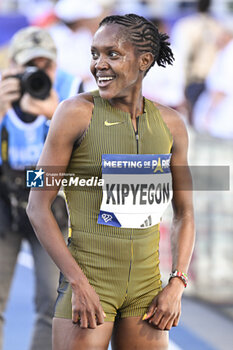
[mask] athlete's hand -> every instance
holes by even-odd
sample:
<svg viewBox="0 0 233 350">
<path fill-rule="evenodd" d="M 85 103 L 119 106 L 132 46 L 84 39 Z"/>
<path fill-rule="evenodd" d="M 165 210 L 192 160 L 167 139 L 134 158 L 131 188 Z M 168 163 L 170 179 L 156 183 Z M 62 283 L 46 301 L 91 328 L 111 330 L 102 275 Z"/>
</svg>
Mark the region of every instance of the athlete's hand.
<svg viewBox="0 0 233 350">
<path fill-rule="evenodd" d="M 27 93 L 25 93 L 22 97 L 20 101 L 20 108 L 25 112 L 36 115 L 43 115 L 47 117 L 49 119 L 51 119 L 58 105 L 59 101 L 58 96 L 55 90 L 51 88 L 50 95 L 44 100 L 36 99 L 31 96 Z"/>
<path fill-rule="evenodd" d="M 74 287 L 72 287 L 72 319 L 73 323 L 77 323 L 81 328 L 95 328 L 99 325 L 104 323 L 104 317 L 106 317 L 104 312 L 100 303 L 99 297 L 92 286 L 89 284 L 88 280 L 84 278 L 81 283 Z"/>
<path fill-rule="evenodd" d="M 12 103 L 18 100 L 19 99 L 21 94 L 20 89 L 20 82 L 18 78 L 14 77 L 10 77 L 22 72 L 22 68 L 10 68 L 3 71 L 1 76 L 0 85 L 0 120 L 7 112 L 12 106 Z"/>
<path fill-rule="evenodd" d="M 184 284 L 180 279 L 176 278 L 172 278 L 169 283 L 153 300 L 149 308 L 147 313 L 144 315 L 143 320 L 147 320 L 150 324 L 161 330 L 169 330 L 173 327 L 177 326 L 178 324 L 181 313 L 181 302 L 182 294 L 184 290 Z"/>
</svg>

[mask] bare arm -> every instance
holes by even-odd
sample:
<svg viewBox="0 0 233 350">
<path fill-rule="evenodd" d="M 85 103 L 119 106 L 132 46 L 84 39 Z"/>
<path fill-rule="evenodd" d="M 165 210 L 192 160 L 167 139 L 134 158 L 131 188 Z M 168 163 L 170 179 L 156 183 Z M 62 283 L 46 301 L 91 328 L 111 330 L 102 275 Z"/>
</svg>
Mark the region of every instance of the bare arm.
<svg viewBox="0 0 233 350">
<path fill-rule="evenodd" d="M 174 133 L 174 143 L 172 153 L 172 158 L 171 167 L 173 179 L 173 188 L 174 192 L 173 199 L 173 220 L 171 233 L 172 253 L 173 260 L 172 265 L 172 270 L 178 270 L 187 273 L 193 251 L 195 235 L 193 206 L 192 193 L 192 180 L 187 160 L 188 138 L 187 132 L 183 121 L 179 119 L 176 124 L 176 128 Z M 175 279 L 181 282 L 181 280 Z"/>
<path fill-rule="evenodd" d="M 85 327 L 95 328 L 97 324 L 103 323 L 103 311 L 97 295 L 73 257 L 67 248 L 57 223 L 51 211 L 51 205 L 57 194 L 59 188 L 52 190 L 31 190 L 29 198 L 29 203 L 27 209 L 28 215 L 37 236 L 41 243 L 70 283 L 72 288 L 72 299 L 73 321 L 77 322 L 80 316 L 81 327 Z M 56 167 L 56 173 L 64 172 L 70 159 L 71 154 L 74 142 L 86 129 L 89 123 L 92 111 L 92 103 L 82 97 L 77 97 L 62 103 L 57 110 L 52 120 L 47 139 L 41 156 L 38 164 L 38 168 L 42 167 L 46 172 L 46 166 L 52 166 Z"/>
<path fill-rule="evenodd" d="M 192 181 L 187 161 L 188 139 L 187 132 L 184 123 L 174 111 L 161 107 L 161 113 L 173 136 L 173 143 L 171 167 L 173 182 L 173 210 L 174 214 L 173 218 L 171 234 L 172 252 L 172 270 L 176 270 L 187 273 L 193 250 L 195 236 L 193 207 L 192 200 Z M 145 319 L 149 319 L 149 322 L 161 329 L 171 329 L 171 327 L 177 325 L 180 317 L 181 309 L 181 299 L 184 289 L 184 285 L 181 279 L 177 278 L 172 278 L 168 284 L 153 302 Z"/>
</svg>

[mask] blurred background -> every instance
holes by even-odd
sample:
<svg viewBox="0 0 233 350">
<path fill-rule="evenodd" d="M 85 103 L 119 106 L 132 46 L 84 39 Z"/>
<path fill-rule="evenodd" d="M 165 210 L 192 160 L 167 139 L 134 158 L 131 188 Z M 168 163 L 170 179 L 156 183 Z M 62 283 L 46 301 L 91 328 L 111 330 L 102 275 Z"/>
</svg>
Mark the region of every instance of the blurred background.
<svg viewBox="0 0 233 350">
<path fill-rule="evenodd" d="M 0 0 L 0 71 L 8 66 L 7 50 L 9 41 L 15 32 L 21 28 L 32 25 L 48 28 L 55 41 L 58 49 L 58 65 L 66 70 L 82 79 L 84 91 L 94 90 L 96 86 L 89 72 L 90 48 L 92 37 L 101 19 L 109 14 L 137 13 L 151 20 L 163 31 L 169 33 L 172 50 L 175 56 L 175 64 L 166 68 L 153 67 L 145 78 L 143 92 L 146 97 L 176 109 L 183 117 L 187 125 L 190 142 L 189 161 L 193 175 L 196 228 L 197 232 L 196 245 L 189 272 L 189 285 L 184 295 L 183 313 L 180 327 L 171 331 L 172 349 L 196 350 L 209 349 L 223 350 L 232 349 L 233 339 L 233 200 L 231 167 L 233 162 L 233 0 L 194 1 L 164 0 L 82 0 Z M 28 245 L 24 243 L 21 250 L 6 314 L 4 350 L 27 350 L 33 316 L 33 262 Z M 163 282 L 167 281 L 171 267 L 170 243 L 169 238 L 171 209 L 167 211 L 161 226 L 161 236 L 160 257 Z M 204 176 L 201 170 L 204 166 L 207 171 Z"/>
</svg>

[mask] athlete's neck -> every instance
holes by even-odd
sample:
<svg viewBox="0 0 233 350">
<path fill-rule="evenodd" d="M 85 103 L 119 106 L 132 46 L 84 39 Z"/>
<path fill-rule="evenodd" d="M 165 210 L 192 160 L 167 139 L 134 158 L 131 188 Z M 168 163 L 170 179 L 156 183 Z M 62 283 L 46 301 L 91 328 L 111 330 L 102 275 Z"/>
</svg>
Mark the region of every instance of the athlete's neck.
<svg viewBox="0 0 233 350">
<path fill-rule="evenodd" d="M 114 98 L 109 100 L 109 102 L 112 106 L 117 108 L 125 112 L 130 113 L 131 117 L 132 120 L 136 120 L 136 118 L 140 115 L 144 113 L 144 100 L 142 95 L 141 92 L 139 96 L 135 95 L 131 97 L 130 96 L 124 97 Z"/>
</svg>

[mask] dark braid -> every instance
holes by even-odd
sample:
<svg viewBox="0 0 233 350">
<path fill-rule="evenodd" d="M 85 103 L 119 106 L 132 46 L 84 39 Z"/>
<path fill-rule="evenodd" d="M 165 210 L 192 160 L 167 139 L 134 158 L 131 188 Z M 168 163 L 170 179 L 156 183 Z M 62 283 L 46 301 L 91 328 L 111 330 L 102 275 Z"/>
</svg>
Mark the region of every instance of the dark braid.
<svg viewBox="0 0 233 350">
<path fill-rule="evenodd" d="M 150 21 L 141 16 L 134 14 L 128 14 L 123 16 L 115 15 L 106 17 L 100 22 L 99 27 L 108 24 L 118 24 L 123 26 L 127 28 L 126 35 L 131 42 L 135 45 L 138 51 L 143 53 L 148 52 L 152 53 L 154 59 L 150 67 L 146 72 L 157 62 L 158 65 L 164 67 L 168 64 L 172 65 L 174 59 L 173 53 L 170 47 L 170 43 L 166 40 L 169 39 L 168 35 L 164 33 L 160 33 L 155 25 Z"/>
</svg>

